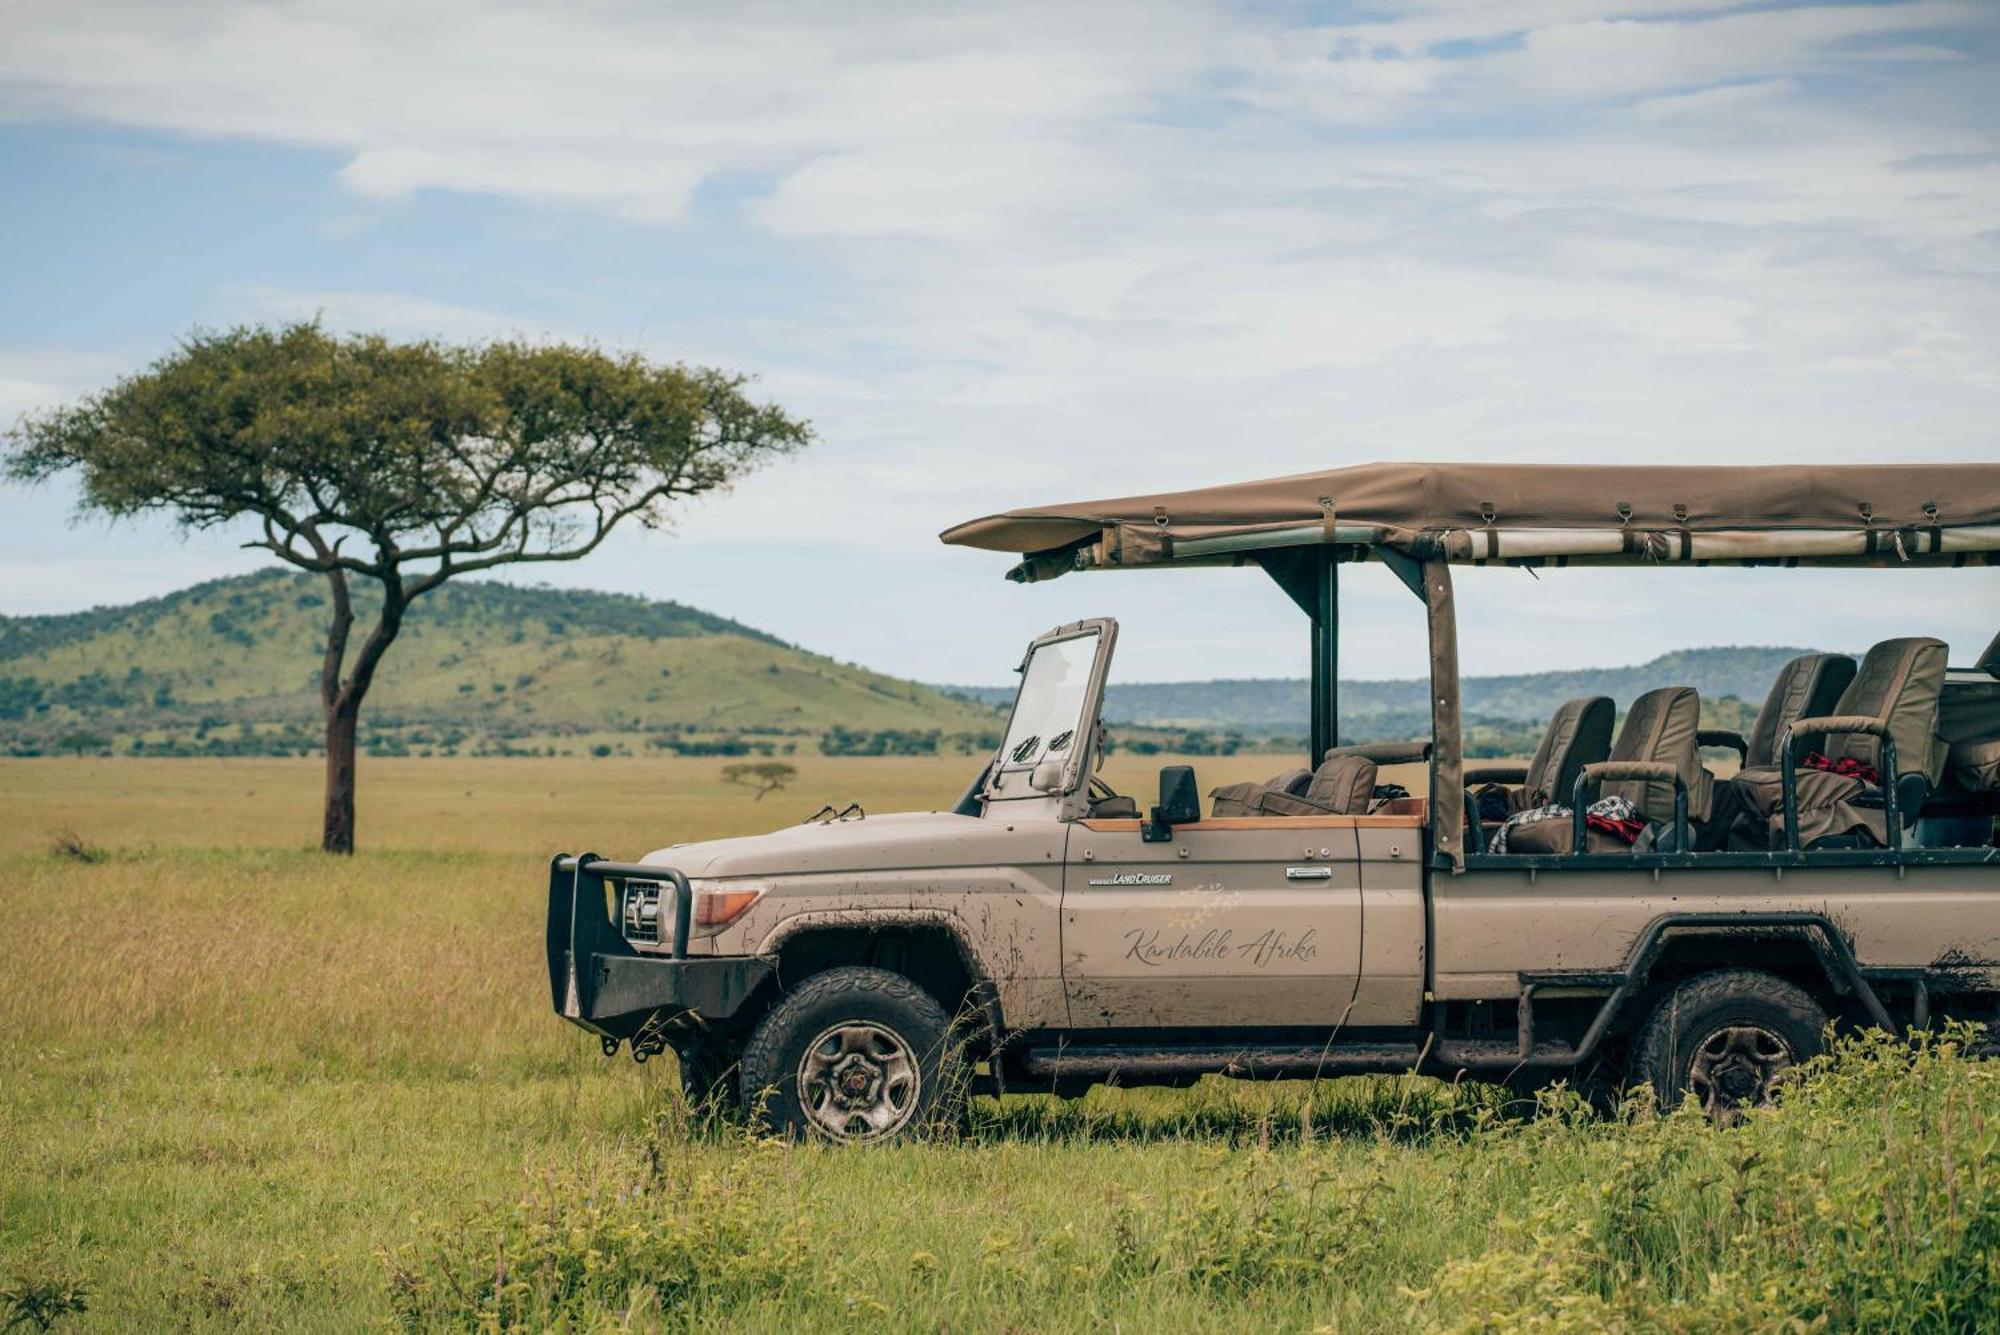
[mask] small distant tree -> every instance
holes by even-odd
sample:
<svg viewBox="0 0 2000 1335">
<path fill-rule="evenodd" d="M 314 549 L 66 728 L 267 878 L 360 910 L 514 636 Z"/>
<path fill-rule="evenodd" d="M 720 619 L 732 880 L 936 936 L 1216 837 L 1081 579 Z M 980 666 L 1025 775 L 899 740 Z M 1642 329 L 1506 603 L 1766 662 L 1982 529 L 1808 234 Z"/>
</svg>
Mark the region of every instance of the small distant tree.
<svg viewBox="0 0 2000 1335">
<path fill-rule="evenodd" d="M 797 777 L 796 767 L 780 760 L 729 764 L 722 767 L 721 776 L 724 783 L 754 789 L 754 800 L 760 801 L 767 793 L 778 790 Z"/>
<path fill-rule="evenodd" d="M 620 522 L 661 525 L 674 501 L 722 489 L 747 472 L 811 441 L 809 425 L 746 397 L 744 377 L 571 345 L 507 342 L 462 346 L 331 334 L 316 322 L 195 333 L 148 369 L 76 404 L 25 418 L 6 438 L 6 474 L 33 483 L 76 469 L 85 509 L 117 517 L 164 511 L 192 530 L 247 523 L 256 535 L 246 544 L 327 579 L 330 608 L 320 676 L 327 766 L 322 848 L 343 854 L 354 849 L 356 740 L 360 707 L 414 600 L 452 578 L 509 565 L 576 560 L 594 551 Z M 357 648 L 352 647 L 357 579 L 380 589 L 380 612 Z"/>
<path fill-rule="evenodd" d="M 61 735 L 56 744 L 62 750 L 69 751 L 80 757 L 87 753 L 99 753 L 106 752 L 112 747 L 112 740 L 104 735 L 88 731 L 73 731 Z"/>
</svg>

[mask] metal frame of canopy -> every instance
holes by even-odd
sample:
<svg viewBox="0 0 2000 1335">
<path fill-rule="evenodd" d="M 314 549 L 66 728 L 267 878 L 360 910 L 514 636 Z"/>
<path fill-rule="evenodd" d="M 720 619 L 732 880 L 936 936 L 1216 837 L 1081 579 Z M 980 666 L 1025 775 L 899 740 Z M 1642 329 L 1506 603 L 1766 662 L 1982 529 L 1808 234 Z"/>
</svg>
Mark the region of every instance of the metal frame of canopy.
<svg viewBox="0 0 2000 1335">
<path fill-rule="evenodd" d="M 1265 571 L 1310 618 L 1312 763 L 1338 745 L 1339 565 L 1369 558 L 1383 562 L 1426 605 L 1431 679 L 1431 831 L 1433 855 L 1458 870 L 1465 864 L 1459 822 L 1463 796 L 1459 671 L 1451 564 L 1555 568 L 1578 566 L 1918 567 L 2000 565 L 2000 465 L 1798 468 L 1579 468 L 1472 465 L 1378 465 L 1193 492 L 1017 511 L 965 523 L 941 535 L 944 542 L 1021 553 L 1008 578 L 1033 583 L 1075 570 L 1256 565 Z M 1347 522 L 1340 517 L 1339 478 L 1366 475 L 1366 484 L 1401 483 L 1401 500 L 1423 502 L 1422 524 Z M 1506 485 L 1511 474 L 1526 478 L 1560 520 L 1504 525 L 1491 501 L 1440 500 L 1432 493 Z M 1790 488 L 1808 522 L 1771 522 L 1771 515 L 1721 515 L 1714 491 L 1740 479 L 1746 495 L 1770 495 L 1773 487 Z M 1670 501 L 1598 503 L 1605 518 L 1572 512 L 1587 508 L 1556 484 L 1572 478 L 1602 494 L 1652 495 L 1668 487 L 1708 498 L 1699 508 Z M 1303 509 L 1302 497 L 1317 505 L 1319 519 L 1287 522 L 1275 513 Z M 1893 506 L 1852 500 L 1873 487 L 1893 497 Z M 1962 498 L 1949 523 L 1942 504 L 1932 494 Z M 1049 546 L 1023 548 L 1021 542 L 1048 539 Z"/>
</svg>

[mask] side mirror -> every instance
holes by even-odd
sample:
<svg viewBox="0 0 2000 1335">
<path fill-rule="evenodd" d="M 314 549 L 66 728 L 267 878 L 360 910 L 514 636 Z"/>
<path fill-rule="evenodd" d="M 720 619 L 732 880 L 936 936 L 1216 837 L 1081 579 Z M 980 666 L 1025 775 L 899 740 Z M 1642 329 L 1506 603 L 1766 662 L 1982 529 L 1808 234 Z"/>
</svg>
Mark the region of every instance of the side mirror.
<svg viewBox="0 0 2000 1335">
<path fill-rule="evenodd" d="M 1045 759 L 1036 765 L 1029 778 L 1029 786 L 1036 791 L 1046 794 L 1056 793 L 1062 786 L 1065 772 L 1064 762 L 1057 759 Z"/>
<path fill-rule="evenodd" d="M 1160 789 L 1159 804 L 1153 808 L 1151 819 L 1143 823 L 1141 828 L 1142 840 L 1146 842 L 1166 842 L 1172 838 L 1172 826 L 1198 822 L 1200 818 L 1199 792 L 1194 770 L 1190 765 L 1164 766 L 1160 773 Z"/>
</svg>

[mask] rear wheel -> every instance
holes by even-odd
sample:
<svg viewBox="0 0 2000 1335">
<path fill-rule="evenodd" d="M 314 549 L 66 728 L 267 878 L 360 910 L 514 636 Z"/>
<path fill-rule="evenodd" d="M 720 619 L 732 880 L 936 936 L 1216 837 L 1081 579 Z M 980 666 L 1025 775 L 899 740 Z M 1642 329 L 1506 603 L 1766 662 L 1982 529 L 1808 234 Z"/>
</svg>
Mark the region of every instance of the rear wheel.
<svg viewBox="0 0 2000 1335">
<path fill-rule="evenodd" d="M 740 1060 L 743 1096 L 773 1131 L 846 1143 L 871 1143 L 909 1137 L 923 1130 L 955 1121 L 962 1103 L 967 1073 L 948 1015 L 935 999 L 908 979 L 883 969 L 854 966 L 832 969 L 809 978 L 774 1007 L 753 1032 Z"/>
<path fill-rule="evenodd" d="M 1661 1000 L 1641 1029 L 1633 1047 L 1632 1082 L 1650 1087 L 1663 1110 L 1673 1108 L 1691 1093 L 1711 1119 L 1724 1123 L 1736 1119 L 1743 1109 L 1769 1104 L 1774 1090 L 1797 1075 L 1797 1068 L 1819 1052 L 1827 1015 L 1811 996 L 1794 984 L 1757 970 L 1725 970 L 1697 976 L 1678 985 Z"/>
</svg>

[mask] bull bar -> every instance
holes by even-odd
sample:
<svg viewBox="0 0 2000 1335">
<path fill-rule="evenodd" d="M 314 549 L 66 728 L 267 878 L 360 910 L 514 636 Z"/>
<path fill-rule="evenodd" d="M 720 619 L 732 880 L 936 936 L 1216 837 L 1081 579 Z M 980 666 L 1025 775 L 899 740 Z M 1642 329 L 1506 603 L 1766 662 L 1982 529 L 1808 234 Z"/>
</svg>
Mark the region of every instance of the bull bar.
<svg viewBox="0 0 2000 1335">
<path fill-rule="evenodd" d="M 586 853 L 555 855 L 550 864 L 546 947 L 553 1008 L 565 1019 L 600 1037 L 608 1053 L 627 1038 L 633 1042 L 634 1055 L 662 1049 L 669 1031 L 731 1018 L 774 971 L 771 961 L 753 956 L 688 956 L 694 892 L 685 874 L 673 867 L 611 861 Z M 637 950 L 621 928 L 623 888 L 627 882 L 650 882 L 673 894 L 672 932 L 667 954 Z"/>
</svg>

